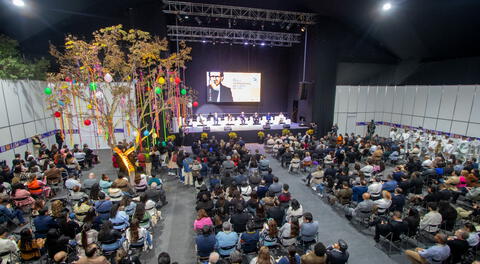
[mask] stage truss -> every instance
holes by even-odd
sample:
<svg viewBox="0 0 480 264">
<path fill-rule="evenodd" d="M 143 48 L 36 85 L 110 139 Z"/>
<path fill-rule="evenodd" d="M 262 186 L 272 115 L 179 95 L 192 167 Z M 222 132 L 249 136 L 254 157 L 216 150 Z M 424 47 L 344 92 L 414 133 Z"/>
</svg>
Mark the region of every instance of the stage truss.
<svg viewBox="0 0 480 264">
<path fill-rule="evenodd" d="M 299 24 L 302 25 L 311 25 L 315 24 L 315 18 L 316 14 L 308 13 L 264 9 L 233 6 L 198 3 L 175 1 L 164 1 L 166 6 L 164 12 L 169 14 L 182 15 L 202 16 L 207 17 L 216 17 L 228 19 L 238 19 L 254 21 L 258 21 Z"/>
<path fill-rule="evenodd" d="M 301 42 L 301 34 L 295 33 L 274 32 L 260 31 L 233 29 L 215 28 L 167 25 L 167 34 L 170 38 L 173 41 L 202 42 L 207 42 L 228 44 L 261 45 L 288 47 Z"/>
</svg>

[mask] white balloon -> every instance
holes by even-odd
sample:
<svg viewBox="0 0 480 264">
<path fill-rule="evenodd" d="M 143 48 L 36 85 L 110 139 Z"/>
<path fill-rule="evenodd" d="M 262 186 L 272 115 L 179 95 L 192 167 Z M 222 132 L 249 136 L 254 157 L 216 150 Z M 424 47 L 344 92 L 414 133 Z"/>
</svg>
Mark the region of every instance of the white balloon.
<svg viewBox="0 0 480 264">
<path fill-rule="evenodd" d="M 105 73 L 104 80 L 108 83 L 109 83 L 113 81 L 113 77 L 108 73 L 106 75 Z"/>
<path fill-rule="evenodd" d="M 134 132 L 132 133 L 135 138 L 138 134 L 139 133 L 135 130 L 136 131 L 132 131 Z"/>
<path fill-rule="evenodd" d="M 98 99 L 102 99 L 103 97 L 103 93 L 100 91 L 99 91 L 95 93 L 95 95 Z"/>
<path fill-rule="evenodd" d="M 192 103 L 188 102 L 190 103 L 187 103 L 187 107 L 190 108 L 192 108 Z"/>
</svg>

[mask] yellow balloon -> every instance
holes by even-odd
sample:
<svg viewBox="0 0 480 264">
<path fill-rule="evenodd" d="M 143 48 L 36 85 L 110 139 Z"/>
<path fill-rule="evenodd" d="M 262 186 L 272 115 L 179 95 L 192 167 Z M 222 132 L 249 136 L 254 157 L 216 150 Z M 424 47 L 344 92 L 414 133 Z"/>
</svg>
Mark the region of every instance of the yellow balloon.
<svg viewBox="0 0 480 264">
<path fill-rule="evenodd" d="M 92 109 L 94 107 L 90 104 L 88 104 L 87 107 L 88 109 Z"/>
<path fill-rule="evenodd" d="M 172 84 L 175 80 L 173 77 L 170 77 L 170 81 Z"/>
<path fill-rule="evenodd" d="M 165 78 L 163 77 L 159 77 L 157 80 L 158 83 L 162 85 L 165 84 Z"/>
<path fill-rule="evenodd" d="M 154 132 L 152 135 L 152 138 L 157 138 L 158 137 L 157 133 Z"/>
</svg>

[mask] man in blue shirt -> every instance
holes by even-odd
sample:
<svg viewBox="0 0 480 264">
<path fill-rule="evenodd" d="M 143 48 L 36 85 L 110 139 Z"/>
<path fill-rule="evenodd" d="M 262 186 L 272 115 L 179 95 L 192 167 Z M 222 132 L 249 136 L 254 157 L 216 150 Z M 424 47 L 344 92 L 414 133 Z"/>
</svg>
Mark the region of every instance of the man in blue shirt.
<svg viewBox="0 0 480 264">
<path fill-rule="evenodd" d="M 414 250 L 406 250 L 405 252 L 406 256 L 410 259 L 412 263 L 421 263 L 440 264 L 447 259 L 450 255 L 450 247 L 446 244 L 447 240 L 447 236 L 441 233 L 437 233 L 434 238 L 437 244 L 427 249 L 417 248 Z"/>
<path fill-rule="evenodd" d="M 223 231 L 219 232 L 216 236 L 216 248 L 221 257 L 227 257 L 235 250 L 238 240 L 238 235 L 237 233 L 232 231 L 232 227 L 230 223 L 228 222 L 224 222 L 222 226 Z"/>
<path fill-rule="evenodd" d="M 359 185 L 354 186 L 352 189 L 353 194 L 352 195 L 352 201 L 359 202 L 363 201 L 362 194 L 368 191 L 367 182 L 364 180 L 362 180 Z"/>
<path fill-rule="evenodd" d="M 189 153 L 185 153 L 185 157 L 182 163 L 183 168 L 183 172 L 181 178 L 181 182 L 184 182 L 185 185 L 189 185 L 193 186 L 193 182 L 192 171 L 191 166 L 193 162 L 192 158 L 191 158 Z"/>
<path fill-rule="evenodd" d="M 303 216 L 303 222 L 300 228 L 300 239 L 303 244 L 307 246 L 312 244 L 316 242 L 316 238 L 318 231 L 318 229 L 319 225 L 317 221 L 313 221 L 313 216 L 310 212 L 306 212 Z"/>
<path fill-rule="evenodd" d="M 387 182 L 385 182 L 382 186 L 382 190 L 387 190 L 385 191 L 393 192 L 398 185 L 397 181 L 394 180 L 392 176 L 392 175 L 389 174 L 387 177 Z"/>
<path fill-rule="evenodd" d="M 59 228 L 58 224 L 51 216 L 47 215 L 48 210 L 47 208 L 43 208 L 39 211 L 39 215 L 33 219 L 35 230 L 35 237 L 38 238 L 46 238 L 46 235 L 48 231 L 52 228 Z"/>
<path fill-rule="evenodd" d="M 23 212 L 19 209 L 18 208 L 14 210 L 11 205 L 6 199 L 2 199 L 0 203 L 0 223 L 6 223 L 10 222 L 14 219 L 17 218 L 20 223 L 21 226 L 25 225 L 26 223 L 23 217 Z"/>
</svg>

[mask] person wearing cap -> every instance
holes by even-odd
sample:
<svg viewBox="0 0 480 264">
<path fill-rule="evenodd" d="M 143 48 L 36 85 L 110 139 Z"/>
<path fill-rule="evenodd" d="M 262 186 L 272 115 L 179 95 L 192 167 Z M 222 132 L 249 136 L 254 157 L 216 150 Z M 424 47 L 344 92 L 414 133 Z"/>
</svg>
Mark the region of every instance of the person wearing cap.
<svg viewBox="0 0 480 264">
<path fill-rule="evenodd" d="M 419 264 L 424 264 L 428 263 L 433 264 L 440 264 L 444 261 L 449 257 L 451 252 L 449 246 L 445 243 L 447 243 L 447 236 L 441 233 L 437 233 L 434 237 L 436 244 L 432 246 L 427 249 L 419 248 L 414 249 L 416 250 L 407 250 L 404 252 L 409 260 L 414 264 L 421 263 Z"/>
<path fill-rule="evenodd" d="M 224 222 L 222 226 L 222 231 L 217 234 L 216 237 L 216 243 L 215 247 L 220 255 L 223 257 L 227 257 L 234 251 L 238 241 L 238 235 L 237 233 L 232 231 L 232 227 L 230 223 L 228 222 Z"/>
<path fill-rule="evenodd" d="M 347 263 L 349 258 L 349 254 L 347 250 L 348 249 L 348 245 L 347 244 L 344 240 L 340 239 L 337 243 L 335 243 L 327 248 L 326 254 L 327 254 L 328 263 L 333 264 L 343 264 Z"/>
<path fill-rule="evenodd" d="M 301 263 L 304 264 L 323 264 L 327 263 L 326 248 L 324 244 L 320 242 L 314 246 L 314 250 L 306 253 L 306 254 L 301 257 Z"/>
</svg>

